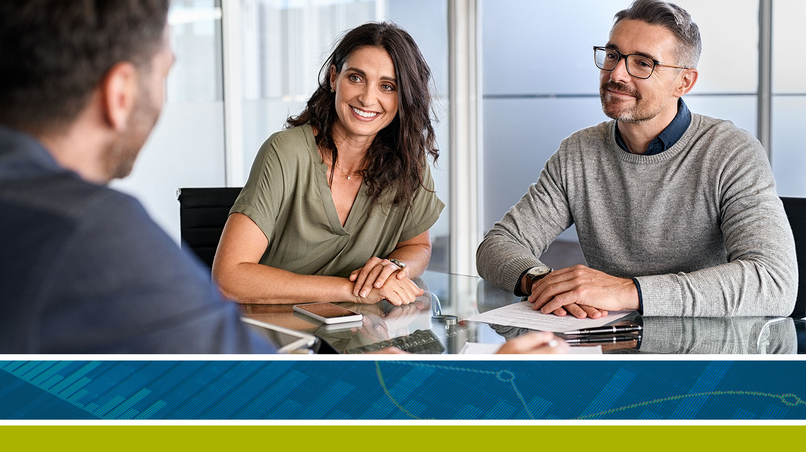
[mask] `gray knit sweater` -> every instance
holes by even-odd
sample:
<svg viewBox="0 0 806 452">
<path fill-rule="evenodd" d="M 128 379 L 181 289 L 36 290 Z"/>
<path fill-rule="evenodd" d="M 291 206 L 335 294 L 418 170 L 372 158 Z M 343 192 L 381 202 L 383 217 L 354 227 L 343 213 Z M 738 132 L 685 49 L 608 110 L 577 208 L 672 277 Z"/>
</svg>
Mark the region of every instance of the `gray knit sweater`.
<svg viewBox="0 0 806 452">
<path fill-rule="evenodd" d="M 538 258 L 560 233 L 575 223 L 587 265 L 618 277 L 637 277 L 642 292 L 644 316 L 785 316 L 791 313 L 797 293 L 798 277 L 794 241 L 765 152 L 757 140 L 729 122 L 693 114 L 690 126 L 676 144 L 665 152 L 649 156 L 626 153 L 615 142 L 615 120 L 576 132 L 562 142 L 560 148 L 547 162 L 537 182 L 486 235 L 477 252 L 478 274 L 505 290 L 513 291 L 523 271 L 540 263 Z"/>
</svg>

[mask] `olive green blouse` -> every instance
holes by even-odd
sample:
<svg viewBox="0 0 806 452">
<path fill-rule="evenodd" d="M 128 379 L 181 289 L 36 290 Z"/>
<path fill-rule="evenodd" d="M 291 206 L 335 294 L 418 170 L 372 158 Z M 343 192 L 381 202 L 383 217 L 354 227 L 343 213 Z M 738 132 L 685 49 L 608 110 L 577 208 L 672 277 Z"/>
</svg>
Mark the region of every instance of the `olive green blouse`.
<svg viewBox="0 0 806 452">
<path fill-rule="evenodd" d="M 268 239 L 268 246 L 260 260 L 261 264 L 302 274 L 338 276 L 346 277 L 354 270 L 362 267 L 371 256 L 387 258 L 399 242 L 411 239 L 426 231 L 436 222 L 444 205 L 434 192 L 434 183 L 427 164 L 424 185 L 415 194 L 410 205 L 391 205 L 390 201 L 394 193 L 391 189 L 385 190 L 378 203 L 370 209 L 371 199 L 366 194 L 366 186 L 362 185 L 344 225 L 341 225 L 327 180 L 327 168 L 318 151 L 312 129 L 308 124 L 272 134 L 260 148 L 246 184 L 230 212 L 237 212 L 248 216 L 262 231 Z"/>
</svg>

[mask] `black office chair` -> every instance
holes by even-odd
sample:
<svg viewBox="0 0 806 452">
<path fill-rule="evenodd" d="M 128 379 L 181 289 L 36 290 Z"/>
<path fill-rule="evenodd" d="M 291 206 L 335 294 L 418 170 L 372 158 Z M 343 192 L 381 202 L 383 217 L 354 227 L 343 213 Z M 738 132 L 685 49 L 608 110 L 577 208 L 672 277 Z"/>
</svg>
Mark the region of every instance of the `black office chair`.
<svg viewBox="0 0 806 452">
<path fill-rule="evenodd" d="M 795 307 L 791 317 L 804 317 L 806 313 L 806 281 L 806 198 L 799 198 L 781 197 L 788 218 L 794 235 L 796 247 L 796 252 L 798 260 L 799 282 L 799 288 Z"/>
<path fill-rule="evenodd" d="M 221 188 L 182 188 L 177 190 L 177 198 L 180 204 L 180 228 L 183 247 L 187 246 L 204 262 L 211 267 L 220 238 L 230 210 L 241 190 L 239 187 L 235 188 L 219 187 Z"/>
</svg>

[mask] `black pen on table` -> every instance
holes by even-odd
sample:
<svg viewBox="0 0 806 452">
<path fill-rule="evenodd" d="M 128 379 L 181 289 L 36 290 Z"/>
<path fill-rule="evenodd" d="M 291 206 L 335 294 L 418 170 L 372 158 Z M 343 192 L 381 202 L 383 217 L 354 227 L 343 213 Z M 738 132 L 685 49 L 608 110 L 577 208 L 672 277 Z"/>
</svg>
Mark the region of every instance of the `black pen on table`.
<svg viewBox="0 0 806 452">
<path fill-rule="evenodd" d="M 575 335 L 598 334 L 614 334 L 632 332 L 641 331 L 643 326 L 631 324 L 629 325 L 615 325 L 602 327 L 582 329 L 574 331 L 564 332 L 563 335 Z"/>
<path fill-rule="evenodd" d="M 565 342 L 569 345 L 600 343 L 611 343 L 622 342 L 641 339 L 641 335 L 620 335 L 616 336 L 608 336 L 604 337 L 600 336 L 590 336 L 575 338 L 565 339 Z"/>
</svg>

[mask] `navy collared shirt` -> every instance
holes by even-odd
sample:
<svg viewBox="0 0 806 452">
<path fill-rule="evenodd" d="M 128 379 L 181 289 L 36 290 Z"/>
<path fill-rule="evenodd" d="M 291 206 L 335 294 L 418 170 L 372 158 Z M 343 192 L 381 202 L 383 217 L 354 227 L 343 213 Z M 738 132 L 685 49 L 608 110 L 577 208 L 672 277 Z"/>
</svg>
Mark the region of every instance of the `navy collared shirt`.
<svg viewBox="0 0 806 452">
<path fill-rule="evenodd" d="M 678 101 L 678 110 L 676 115 L 670 123 L 655 139 L 650 142 L 646 151 L 643 155 L 653 155 L 658 154 L 672 147 L 684 134 L 691 122 L 691 113 L 681 97 Z M 615 135 L 616 141 L 620 148 L 629 153 L 629 151 L 621 136 L 619 129 L 616 126 Z"/>
</svg>

